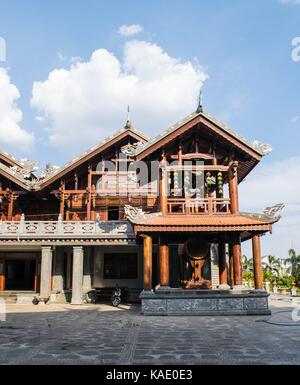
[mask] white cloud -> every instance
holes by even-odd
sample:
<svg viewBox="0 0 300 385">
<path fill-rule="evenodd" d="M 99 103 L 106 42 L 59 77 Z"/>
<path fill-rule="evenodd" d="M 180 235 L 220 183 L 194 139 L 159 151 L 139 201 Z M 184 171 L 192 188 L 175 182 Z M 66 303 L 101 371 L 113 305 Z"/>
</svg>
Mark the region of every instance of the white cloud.
<svg viewBox="0 0 300 385">
<path fill-rule="evenodd" d="M 294 116 L 290 119 L 291 124 L 292 123 L 295 123 L 299 121 L 300 120 L 300 116 L 296 115 Z"/>
<path fill-rule="evenodd" d="M 114 54 L 104 49 L 95 50 L 89 61 L 73 64 L 69 70 L 63 69 L 52 70 L 46 81 L 34 82 L 31 103 L 38 111 L 38 115 L 47 118 L 47 125 L 50 129 L 49 139 L 53 146 L 66 146 L 74 152 L 96 143 L 104 137 L 120 129 L 125 122 L 127 104 L 131 105 L 133 125 L 153 136 L 196 109 L 196 104 L 199 88 L 207 77 L 198 65 L 172 58 L 157 45 L 148 43 L 144 41 L 132 41 L 125 44 L 123 60 L 119 60 Z"/>
<path fill-rule="evenodd" d="M 57 55 L 58 59 L 63 62 L 68 62 L 75 63 L 80 61 L 83 59 L 79 56 L 73 56 L 69 57 L 64 55 L 60 52 L 58 52 Z"/>
<path fill-rule="evenodd" d="M 300 5 L 300 0 L 277 0 L 280 2 L 278 3 L 285 4 L 293 4 Z"/>
<path fill-rule="evenodd" d="M 131 25 L 124 25 L 120 26 L 119 31 L 120 34 L 124 36 L 131 36 L 136 35 L 142 32 L 143 32 L 143 26 L 142 26 L 138 24 L 133 24 Z"/>
<path fill-rule="evenodd" d="M 1 146 L 12 145 L 21 146 L 22 150 L 29 151 L 34 142 L 34 135 L 28 132 L 20 126 L 23 116 L 21 110 L 17 107 L 16 102 L 20 96 L 18 89 L 11 81 L 6 69 L 0 67 L 0 140 Z"/>
<path fill-rule="evenodd" d="M 241 209 L 248 212 L 254 211 L 259 212 L 266 207 L 278 203 L 284 203 L 285 207 L 282 218 L 278 223 L 274 225 L 274 230 L 272 235 L 263 237 L 263 254 L 273 254 L 279 257 L 286 257 L 288 250 L 292 245 L 300 252 L 300 239 L 299 235 L 300 223 L 300 157 L 291 158 L 265 165 L 263 163 L 249 175 L 248 179 L 240 185 L 240 193 Z M 248 244 L 245 249 L 250 253 L 250 248 Z"/>
</svg>

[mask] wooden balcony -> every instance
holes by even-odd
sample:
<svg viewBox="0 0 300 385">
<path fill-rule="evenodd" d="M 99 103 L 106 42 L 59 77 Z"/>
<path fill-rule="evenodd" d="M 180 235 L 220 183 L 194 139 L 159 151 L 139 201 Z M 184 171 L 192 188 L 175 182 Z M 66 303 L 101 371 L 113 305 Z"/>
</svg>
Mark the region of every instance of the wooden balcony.
<svg viewBox="0 0 300 385">
<path fill-rule="evenodd" d="M 222 198 L 208 198 L 204 199 L 192 198 L 168 198 L 168 215 L 209 215 L 226 214 L 230 214 L 230 200 Z"/>
</svg>

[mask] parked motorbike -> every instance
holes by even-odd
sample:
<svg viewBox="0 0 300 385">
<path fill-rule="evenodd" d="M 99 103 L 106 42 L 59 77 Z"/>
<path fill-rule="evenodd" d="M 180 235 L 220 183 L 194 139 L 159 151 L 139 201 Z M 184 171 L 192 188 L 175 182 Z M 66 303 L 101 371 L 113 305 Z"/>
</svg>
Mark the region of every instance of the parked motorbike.
<svg viewBox="0 0 300 385">
<path fill-rule="evenodd" d="M 94 289 L 90 291 L 85 295 L 84 302 L 87 303 L 91 304 L 95 304 L 101 299 L 105 301 L 105 300 L 109 299 L 113 307 L 118 307 L 122 302 L 126 302 L 128 296 L 128 292 L 126 288 L 121 288 L 117 284 L 115 288 L 112 293 L 111 295 L 111 291 L 108 297 L 107 295 L 110 291 L 107 289 L 100 288 Z"/>
<path fill-rule="evenodd" d="M 122 300 L 122 290 L 117 284 L 116 287 L 113 293 L 111 298 L 111 302 L 114 307 L 117 307 L 121 304 Z"/>
</svg>

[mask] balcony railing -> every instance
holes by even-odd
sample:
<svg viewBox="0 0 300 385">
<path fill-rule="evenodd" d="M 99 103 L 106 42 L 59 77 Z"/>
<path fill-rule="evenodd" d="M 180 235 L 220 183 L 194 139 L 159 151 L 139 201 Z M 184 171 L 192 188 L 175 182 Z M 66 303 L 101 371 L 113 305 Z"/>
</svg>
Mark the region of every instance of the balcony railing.
<svg viewBox="0 0 300 385">
<path fill-rule="evenodd" d="M 111 238 L 132 238 L 134 235 L 131 224 L 127 221 L 21 221 L 17 222 L 9 221 L 0 221 L 0 239 L 20 238 L 29 239 L 53 239 L 57 238 L 66 239 L 74 238 L 77 239 L 92 238 L 96 239 Z"/>
<path fill-rule="evenodd" d="M 197 215 L 201 214 L 205 215 L 230 214 L 230 200 L 222 198 L 209 198 L 205 199 L 191 198 L 168 198 L 168 213 L 170 214 Z"/>
</svg>

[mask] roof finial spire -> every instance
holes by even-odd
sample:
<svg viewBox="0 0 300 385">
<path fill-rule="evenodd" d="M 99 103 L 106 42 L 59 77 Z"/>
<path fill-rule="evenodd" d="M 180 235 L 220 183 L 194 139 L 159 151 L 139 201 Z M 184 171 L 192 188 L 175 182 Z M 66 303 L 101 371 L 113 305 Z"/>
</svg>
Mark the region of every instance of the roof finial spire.
<svg viewBox="0 0 300 385">
<path fill-rule="evenodd" d="M 130 127 L 131 129 L 131 125 L 130 112 L 130 107 L 128 104 L 127 113 L 127 120 L 125 128 L 129 129 Z"/>
<path fill-rule="evenodd" d="M 195 112 L 199 113 L 202 113 L 203 111 L 203 95 L 202 88 L 200 88 L 198 103 L 197 111 Z"/>
</svg>

